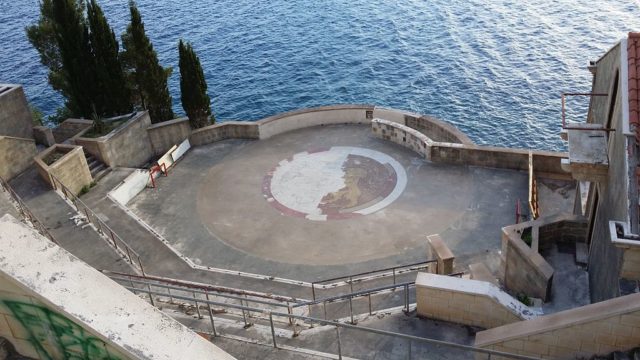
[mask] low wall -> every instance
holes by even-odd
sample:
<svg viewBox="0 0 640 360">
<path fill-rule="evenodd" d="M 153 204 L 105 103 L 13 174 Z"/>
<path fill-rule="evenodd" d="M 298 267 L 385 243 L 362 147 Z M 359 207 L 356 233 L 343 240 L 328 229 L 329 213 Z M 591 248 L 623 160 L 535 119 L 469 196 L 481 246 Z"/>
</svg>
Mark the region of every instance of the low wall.
<svg viewBox="0 0 640 360">
<path fill-rule="evenodd" d="M 0 264 L 0 336 L 4 337 L 23 355 L 38 359 L 154 359 L 159 360 L 182 359 L 234 359 L 202 337 L 150 305 L 145 301 L 113 281 L 9 215 L 0 219 L 0 246 L 3 250 L 4 259 Z"/>
<path fill-rule="evenodd" d="M 492 284 L 487 282 L 426 273 L 418 273 L 416 281 L 416 290 L 417 312 L 419 316 L 473 326 L 492 328 L 532 318 L 534 314 L 527 307 Z"/>
<path fill-rule="evenodd" d="M 430 148 L 432 141 L 428 137 L 417 130 L 408 127 L 388 120 L 378 119 L 377 118 L 372 120 L 371 125 L 374 136 L 385 140 L 390 141 L 408 148 L 430 160 Z"/>
<path fill-rule="evenodd" d="M 21 85 L 7 84 L 0 84 L 0 136 L 5 136 L 30 139 L 32 138 L 33 119 L 23 89 Z"/>
<path fill-rule="evenodd" d="M 44 126 L 35 126 L 33 129 L 33 136 L 37 144 L 40 144 L 48 147 L 54 145 L 56 142 L 51 128 Z"/>
<path fill-rule="evenodd" d="M 154 155 L 147 130 L 151 123 L 148 112 L 138 112 L 134 117 L 108 134 L 97 138 L 85 138 L 80 136 L 72 137 L 71 142 L 82 147 L 88 152 L 110 167 L 140 167 L 149 161 Z"/>
<path fill-rule="evenodd" d="M 257 121 L 259 128 L 259 135 L 260 139 L 266 139 L 275 135 L 298 129 L 315 126 L 337 124 L 369 124 L 373 116 L 374 107 L 367 105 L 335 105 L 294 111 L 276 115 Z"/>
<path fill-rule="evenodd" d="M 132 173 L 113 189 L 108 193 L 108 197 L 126 207 L 126 204 L 146 187 L 150 179 L 148 170 L 137 169 Z"/>
<path fill-rule="evenodd" d="M 547 301 L 550 293 L 554 270 L 544 259 L 540 254 L 548 249 L 555 243 L 568 243 L 575 246 L 575 242 L 584 242 L 586 236 L 587 220 L 581 215 L 553 215 L 522 223 L 508 226 L 502 228 L 502 247 L 501 272 L 503 276 L 503 283 L 508 290 L 514 293 L 521 293 Z M 524 232 L 528 227 L 531 231 L 531 246 L 527 245 L 521 238 Z"/>
<path fill-rule="evenodd" d="M 149 138 L 153 151 L 156 156 L 163 154 L 169 150 L 173 146 L 182 142 L 191 135 L 191 126 L 187 117 L 185 117 L 158 123 L 152 125 L 147 128 Z"/>
<path fill-rule="evenodd" d="M 207 144 L 222 140 L 234 138 L 255 139 L 261 138 L 259 127 L 260 125 L 256 122 L 231 121 L 227 121 L 198 129 L 192 132 L 189 138 L 190 143 L 194 146 L 198 146 Z"/>
<path fill-rule="evenodd" d="M 529 159 L 529 152 L 531 152 L 533 157 L 533 166 L 536 173 L 548 173 L 565 175 L 570 179 L 570 174 L 565 172 L 561 166 L 561 159 L 569 156 L 565 153 L 541 151 L 532 151 L 521 149 L 517 149 L 483 146 L 470 146 L 442 143 L 433 145 L 431 152 L 431 161 L 462 165 L 467 165 L 496 168 L 502 168 L 525 171 L 528 171 Z"/>
<path fill-rule="evenodd" d="M 454 126 L 432 117 L 399 110 L 375 107 L 373 113 L 373 117 L 390 121 L 401 124 L 418 131 L 423 134 L 427 135 L 432 141 L 439 142 L 460 143 L 462 144 L 473 145 L 473 141 L 465 134 Z"/>
<path fill-rule="evenodd" d="M 605 355 L 615 351 L 625 351 L 640 346 L 640 294 L 636 293 L 581 307 L 495 328 L 480 332 L 476 334 L 475 345 L 477 347 L 551 359 L 564 359 L 587 358 L 597 355 Z"/>
<path fill-rule="evenodd" d="M 93 125 L 93 121 L 91 120 L 69 118 L 59 124 L 56 128 L 52 129 L 52 134 L 54 138 L 56 143 L 62 143 L 71 138 L 81 136 L 85 132 L 89 130 Z"/>
<path fill-rule="evenodd" d="M 36 166 L 41 177 L 51 185 L 55 190 L 57 187 L 51 176 L 52 175 L 76 195 L 78 195 L 84 186 L 90 185 L 93 180 L 82 148 L 78 146 L 61 144 L 57 144 L 38 154 L 34 159 Z M 67 152 L 52 164 L 46 164 L 45 159 L 53 153 L 60 149 Z"/>
<path fill-rule="evenodd" d="M 7 181 L 26 170 L 30 166 L 33 164 L 33 158 L 37 153 L 37 149 L 34 140 L 30 139 L 19 138 L 4 136 L 0 136 L 0 177 Z"/>
</svg>

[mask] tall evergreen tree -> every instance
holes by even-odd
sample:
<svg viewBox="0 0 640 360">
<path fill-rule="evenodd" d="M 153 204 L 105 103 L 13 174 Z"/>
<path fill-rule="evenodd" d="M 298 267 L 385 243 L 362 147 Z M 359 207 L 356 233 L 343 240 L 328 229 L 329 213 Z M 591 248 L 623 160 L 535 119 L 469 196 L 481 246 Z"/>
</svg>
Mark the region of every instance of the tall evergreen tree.
<svg viewBox="0 0 640 360">
<path fill-rule="evenodd" d="M 171 107 L 172 103 L 167 84 L 167 80 L 171 72 L 171 68 L 165 69 L 158 62 L 157 55 L 149 39 L 146 35 L 143 23 L 139 12 L 134 2 L 130 1 L 131 22 L 122 37 L 123 45 L 125 50 L 122 57 L 134 88 L 143 106 L 149 110 L 151 121 L 155 123 L 172 119 L 174 115 Z"/>
<path fill-rule="evenodd" d="M 87 9 L 87 15 L 90 31 L 90 41 L 96 63 L 95 71 L 96 83 L 97 86 L 96 113 L 101 116 L 108 115 L 110 116 L 123 114 L 132 111 L 131 95 L 126 82 L 124 72 L 119 57 L 119 46 L 115 34 L 109 25 L 101 9 L 95 0 L 91 0 L 88 4 Z"/>
<path fill-rule="evenodd" d="M 210 98 L 207 94 L 207 86 L 199 59 L 189 43 L 185 44 L 180 39 L 178 48 L 179 52 L 180 84 L 182 106 L 188 116 L 192 129 L 200 128 L 212 124 L 212 117 L 210 105 Z"/>
<path fill-rule="evenodd" d="M 54 27 L 64 74 L 68 88 L 69 96 L 67 105 L 74 114 L 90 118 L 95 111 L 95 62 L 93 57 L 89 40 L 89 31 L 83 15 L 83 8 L 82 3 L 78 3 L 74 0 L 52 0 L 53 6 Z"/>
</svg>

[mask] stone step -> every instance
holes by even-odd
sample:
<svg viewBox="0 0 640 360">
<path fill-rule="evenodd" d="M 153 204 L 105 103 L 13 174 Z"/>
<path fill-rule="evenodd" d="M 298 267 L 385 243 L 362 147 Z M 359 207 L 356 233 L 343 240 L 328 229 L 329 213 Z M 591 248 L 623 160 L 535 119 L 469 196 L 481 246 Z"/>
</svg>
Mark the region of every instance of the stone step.
<svg viewBox="0 0 640 360">
<path fill-rule="evenodd" d="M 101 171 L 106 168 L 106 165 L 102 163 L 99 164 L 99 165 L 92 168 L 90 168 L 90 170 L 92 177 L 93 177 Z"/>
</svg>

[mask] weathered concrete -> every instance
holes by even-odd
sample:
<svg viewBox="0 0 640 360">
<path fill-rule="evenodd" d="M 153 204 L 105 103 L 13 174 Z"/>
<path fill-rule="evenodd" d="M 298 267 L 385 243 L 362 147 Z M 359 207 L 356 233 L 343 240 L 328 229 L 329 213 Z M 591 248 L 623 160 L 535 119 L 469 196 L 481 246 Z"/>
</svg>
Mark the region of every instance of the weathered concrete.
<svg viewBox="0 0 640 360">
<path fill-rule="evenodd" d="M 108 134 L 97 138 L 74 137 L 70 141 L 75 144 L 81 146 L 88 152 L 110 167 L 122 166 L 123 167 L 140 167 L 149 161 L 154 156 L 152 149 L 147 128 L 151 125 L 151 121 L 147 111 L 136 113 L 132 118 Z"/>
<path fill-rule="evenodd" d="M 80 137 L 86 132 L 93 126 L 93 120 L 79 119 L 69 118 L 64 121 L 51 131 L 56 143 L 64 143 L 68 140 L 75 137 Z"/>
<path fill-rule="evenodd" d="M 193 131 L 189 138 L 191 144 L 195 146 L 204 145 L 227 139 L 258 139 L 260 136 L 258 123 L 253 122 L 227 121 L 222 123 L 212 125 L 198 129 Z"/>
<path fill-rule="evenodd" d="M 49 147 L 55 144 L 56 142 L 51 128 L 44 126 L 35 126 L 33 129 L 33 136 L 37 144 L 40 144 Z"/>
<path fill-rule="evenodd" d="M 7 84 L 0 84 L 0 135 L 21 138 L 32 139 L 32 134 L 33 122 L 30 110 L 23 89 L 21 85 Z"/>
<path fill-rule="evenodd" d="M 369 270 L 424 260 L 427 251 L 423 236 L 430 233 L 440 233 L 456 255 L 475 254 L 499 248 L 499 228 L 512 221 L 515 200 L 526 195 L 526 174 L 511 171 L 429 164 L 402 147 L 377 139 L 370 135 L 368 127 L 348 125 L 303 129 L 258 142 L 226 141 L 192 149 L 167 178 L 159 178 L 157 190 L 147 190 L 131 201 L 131 209 L 167 239 L 178 250 L 199 264 L 299 279 L 316 280 L 342 274 Z M 264 176 L 281 160 L 301 151 L 335 145 L 346 145 L 375 149 L 393 157 L 405 167 L 409 181 L 401 197 L 385 209 L 374 214 L 346 220 L 319 222 L 282 215 L 265 200 L 261 191 Z M 457 183 L 455 190 L 450 187 L 451 183 Z"/>
<path fill-rule="evenodd" d="M 147 128 L 148 134 L 153 151 L 156 156 L 164 153 L 170 149 L 174 145 L 179 144 L 190 136 L 191 129 L 188 117 L 183 117 L 172 120 L 153 124 Z"/>
<path fill-rule="evenodd" d="M 37 149 L 34 140 L 30 139 L 10 137 L 8 136 L 0 136 L 0 177 L 6 180 L 9 180 L 24 171 L 33 164 L 33 157 L 37 154 Z"/>
<path fill-rule="evenodd" d="M 50 184 L 53 189 L 57 189 L 57 183 L 60 182 L 75 194 L 79 194 L 83 187 L 90 185 L 93 180 L 82 148 L 78 146 L 60 144 L 56 144 L 36 156 L 34 160 L 39 173 L 42 178 Z M 49 164 L 45 161 L 58 152 L 64 152 L 64 155 L 54 162 Z"/>
<path fill-rule="evenodd" d="M 437 260 L 437 274 L 443 275 L 447 275 L 453 273 L 455 257 L 442 239 L 438 234 L 436 234 L 427 236 L 427 240 L 429 244 L 431 256 Z"/>
<path fill-rule="evenodd" d="M 561 359 L 590 358 L 595 355 L 605 355 L 618 350 L 628 350 L 640 345 L 640 294 L 633 294 L 582 307 L 503 326 L 479 332 L 476 337 L 475 346 L 490 349 L 510 352 L 549 359 Z"/>
<path fill-rule="evenodd" d="M 625 79 L 619 78 L 617 91 L 614 87 L 616 74 L 621 74 L 621 51 L 619 43 L 598 61 L 592 92 L 609 94 L 610 96 L 592 97 L 590 106 L 589 123 L 596 123 L 616 130 L 608 134 L 608 147 L 609 169 L 606 181 L 591 185 L 590 205 L 586 212 L 590 220 L 588 237 L 590 246 L 589 257 L 589 274 L 591 298 L 595 303 L 619 295 L 618 280 L 623 251 L 612 244 L 609 232 L 609 220 L 617 220 L 631 223 L 633 233 L 638 233 L 637 204 L 637 185 L 631 176 L 635 171 L 636 163 L 629 163 L 628 149 L 636 140 L 624 133 L 625 125 L 622 112 L 622 84 Z"/>
<path fill-rule="evenodd" d="M 448 321 L 461 324 L 486 328 L 492 328 L 533 318 L 534 314 L 529 308 L 494 285 L 487 282 L 426 273 L 418 273 L 416 280 L 416 299 L 418 315 L 428 318 Z"/>
<path fill-rule="evenodd" d="M 0 219 L 0 240 L 3 250 L 3 256 L 0 262 L 0 313 L 4 322 L 0 324 L 0 333 L 7 335 L 20 353 L 42 359 L 62 357 L 133 359 L 174 359 L 178 358 L 201 359 L 234 359 L 226 353 L 139 298 L 11 216 L 6 215 Z"/>
</svg>

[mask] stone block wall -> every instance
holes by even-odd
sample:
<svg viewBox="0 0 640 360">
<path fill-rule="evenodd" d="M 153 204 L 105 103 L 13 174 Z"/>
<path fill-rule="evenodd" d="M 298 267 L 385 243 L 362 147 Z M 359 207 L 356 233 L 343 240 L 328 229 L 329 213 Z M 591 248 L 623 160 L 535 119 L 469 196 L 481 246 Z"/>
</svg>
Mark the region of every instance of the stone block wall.
<svg viewBox="0 0 640 360">
<path fill-rule="evenodd" d="M 417 312 L 419 316 L 473 326 L 477 326 L 485 328 L 492 328 L 534 317 L 526 306 L 517 301 L 494 285 L 488 282 L 424 273 L 419 273 L 416 280 L 416 290 Z"/>
<path fill-rule="evenodd" d="M 254 122 L 230 121 L 224 122 L 194 130 L 189 138 L 189 142 L 194 146 L 199 146 L 222 140 L 235 138 L 254 139 L 260 139 L 260 134 L 259 125 Z"/>
<path fill-rule="evenodd" d="M 0 177 L 7 181 L 24 171 L 33 164 L 33 158 L 37 152 L 35 141 L 31 139 L 18 138 L 5 136 L 0 136 Z"/>
<path fill-rule="evenodd" d="M 529 247 L 520 237 L 522 230 L 530 225 L 522 223 L 517 225 L 506 227 L 502 229 L 501 266 L 502 266 L 503 282 L 506 289 L 513 293 L 521 293 L 531 297 L 541 298 L 544 302 L 549 300 L 554 271 L 552 268 L 537 251 L 537 244 L 535 242 Z M 536 237 L 535 233 L 531 236 Z"/>
<path fill-rule="evenodd" d="M 56 128 L 52 129 L 52 133 L 56 143 L 62 143 L 71 138 L 81 136 L 85 132 L 89 130 L 93 125 L 93 120 L 77 119 L 69 118 L 59 124 Z"/>
<path fill-rule="evenodd" d="M 379 119 L 372 119 L 372 129 L 374 136 L 393 142 L 408 148 L 428 159 L 430 154 L 429 148 L 431 141 L 427 136 L 416 130 L 403 125 L 394 123 L 390 121 Z"/>
<path fill-rule="evenodd" d="M 154 155 L 147 129 L 151 124 L 150 118 L 147 111 L 137 113 L 134 117 L 110 133 L 102 137 L 94 138 L 75 137 L 71 139 L 72 143 L 82 146 L 89 153 L 93 155 L 110 167 L 138 167 L 142 166 L 150 160 Z"/>
<path fill-rule="evenodd" d="M 595 355 L 605 355 L 615 351 L 625 351 L 640 346 L 640 294 L 632 294 L 585 306 L 487 330 L 477 333 L 475 343 L 476 347 L 550 359 L 565 359 L 590 358 Z"/>
<path fill-rule="evenodd" d="M 37 144 L 41 144 L 48 147 L 54 145 L 56 142 L 55 138 L 53 135 L 52 129 L 45 126 L 35 126 L 33 129 L 33 136 Z"/>
<path fill-rule="evenodd" d="M 640 280 L 640 247 L 629 247 L 624 249 L 623 253 L 622 266 L 620 273 L 620 277 L 624 278 L 628 280 Z"/>
<path fill-rule="evenodd" d="M 33 122 L 30 110 L 23 89 L 21 85 L 5 84 L 0 84 L 0 135 L 22 138 L 32 139 L 32 134 Z"/>
<path fill-rule="evenodd" d="M 153 151 L 156 156 L 161 155 L 168 151 L 173 146 L 179 144 L 190 136 L 192 132 L 188 117 L 180 118 L 155 124 L 148 127 L 147 130 Z"/>
<path fill-rule="evenodd" d="M 231 356 L 113 281 L 9 215 L 0 218 L 0 246 L 3 250 L 4 259 L 0 264 L 0 336 L 7 338 L 21 354 L 38 359 L 149 359 L 162 360 L 185 359 L 212 359 L 231 360 Z"/>
<path fill-rule="evenodd" d="M 82 148 L 78 146 L 60 144 L 56 144 L 36 156 L 35 161 L 40 176 L 46 181 L 56 190 L 56 182 L 59 181 L 76 195 L 81 191 L 84 186 L 90 185 L 93 180 Z M 51 154 L 60 150 L 67 151 L 64 155 L 52 164 L 46 164 L 44 160 Z"/>
</svg>

